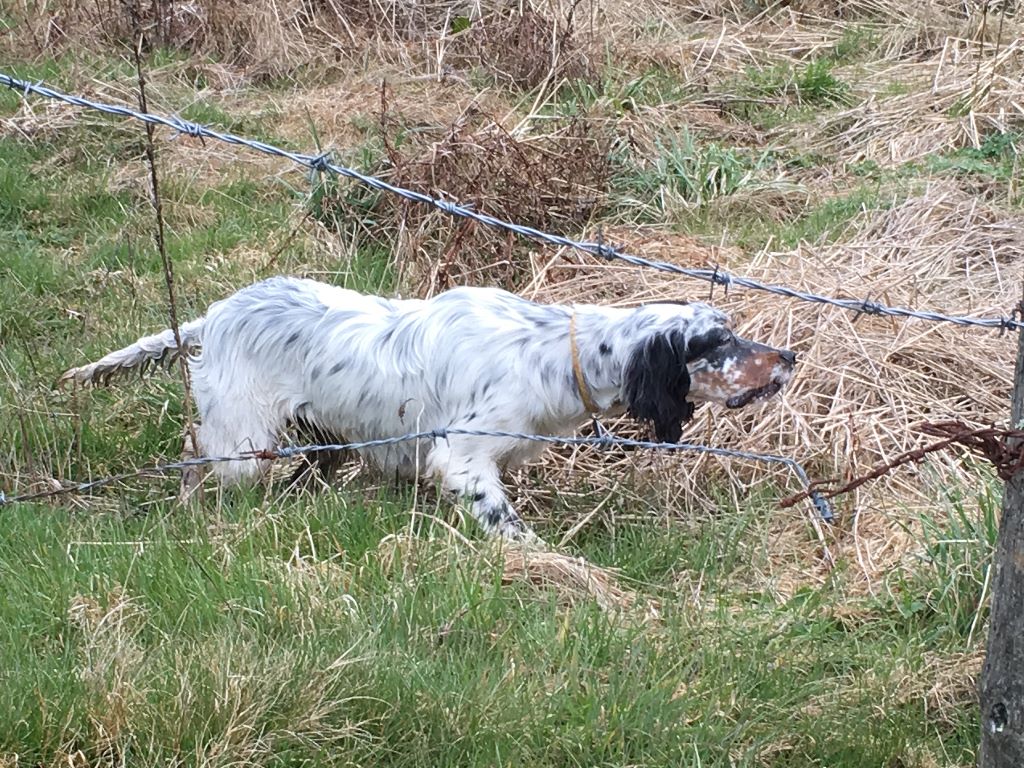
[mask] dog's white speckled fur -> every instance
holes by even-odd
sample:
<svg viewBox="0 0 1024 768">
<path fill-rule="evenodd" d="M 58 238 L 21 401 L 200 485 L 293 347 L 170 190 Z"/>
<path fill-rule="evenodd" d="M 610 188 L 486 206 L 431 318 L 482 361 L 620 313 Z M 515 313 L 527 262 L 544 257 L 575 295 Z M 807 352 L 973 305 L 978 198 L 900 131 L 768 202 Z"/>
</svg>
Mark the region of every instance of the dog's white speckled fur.
<svg viewBox="0 0 1024 768">
<path fill-rule="evenodd" d="M 652 304 L 630 309 L 585 305 L 542 305 L 494 288 L 456 288 L 428 300 L 396 300 L 362 294 L 307 279 L 280 277 L 254 284 L 211 306 L 206 317 L 180 326 L 201 419 L 199 442 L 204 455 L 220 455 L 276 447 L 286 426 L 300 421 L 340 440 L 361 441 L 438 428 L 463 428 L 553 435 L 570 433 L 587 418 L 573 371 L 569 333 L 573 311 L 580 365 L 596 405 L 605 413 L 629 411 L 636 419 L 652 422 L 659 440 L 676 440 L 696 401 L 714 401 L 734 407 L 774 394 L 789 381 L 796 356 L 734 337 L 724 314 L 704 304 Z M 367 457 L 381 469 L 409 476 L 429 474 L 439 477 L 445 489 L 471 499 L 472 514 L 488 532 L 508 537 L 531 535 L 509 504 L 499 477 L 503 469 L 532 458 L 542 449 L 538 444 L 508 438 L 451 436 L 445 441 L 424 441 L 366 450 Z M 94 363 L 66 372 L 64 381 L 102 382 L 119 372 L 169 357 L 177 350 L 170 330 L 145 338 Z M 256 460 L 216 464 L 216 470 L 227 483 L 253 479 L 266 470 L 266 462 Z"/>
</svg>

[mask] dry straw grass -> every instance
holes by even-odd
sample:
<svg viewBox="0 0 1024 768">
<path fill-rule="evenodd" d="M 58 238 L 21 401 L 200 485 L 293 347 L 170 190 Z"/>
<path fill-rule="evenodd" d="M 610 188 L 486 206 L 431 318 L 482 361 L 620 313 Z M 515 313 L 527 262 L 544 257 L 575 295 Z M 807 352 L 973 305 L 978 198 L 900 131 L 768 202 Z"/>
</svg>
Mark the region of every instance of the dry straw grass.
<svg viewBox="0 0 1024 768">
<path fill-rule="evenodd" d="M 716 289 L 714 303 L 732 313 L 740 334 L 796 350 L 800 357 L 798 373 L 782 399 L 748 411 L 727 412 L 711 407 L 702 407 L 683 438 L 707 444 L 796 457 L 818 477 L 848 479 L 928 441 L 912 429 L 918 422 L 953 417 L 981 424 L 1005 419 L 1012 380 L 1015 340 L 993 331 L 865 316 L 752 291 Z M 609 240 L 622 243 L 627 251 L 688 266 L 718 265 L 769 282 L 827 295 L 873 300 L 958 314 L 1006 315 L 1020 298 L 1018 257 L 1024 246 L 1022 222 L 995 212 L 950 184 L 933 184 L 921 194 L 883 211 L 862 214 L 841 245 L 803 246 L 789 252 L 763 252 L 748 262 L 735 250 L 705 247 L 690 238 L 674 236 L 637 236 L 629 230 L 609 233 Z M 975 485 L 978 471 L 949 454 L 933 457 L 923 469 L 903 469 L 839 502 L 841 510 L 858 512 L 849 535 L 841 533 L 833 552 L 858 562 L 870 582 L 906 555 L 912 539 L 904 526 L 917 509 L 930 509 L 949 484 Z M 566 260 L 538 263 L 530 295 L 545 301 L 593 301 L 627 305 L 664 299 L 707 299 L 708 287 L 659 273 L 603 264 L 568 254 Z M 723 499 L 708 495 L 709 476 L 723 471 L 740 497 L 771 479 L 793 489 L 796 484 L 786 471 L 737 461 L 723 463 L 705 456 L 646 455 L 621 461 L 638 461 L 656 473 L 664 507 L 716 509 Z M 548 468 L 555 476 L 567 470 L 611 491 L 621 474 L 606 470 L 602 454 L 571 452 Z"/>
<path fill-rule="evenodd" d="M 413 129 L 410 119 L 388 108 L 386 94 L 380 120 L 384 151 L 378 172 L 392 183 L 471 206 L 474 210 L 548 231 L 574 231 L 586 224 L 603 202 L 612 167 L 609 152 L 611 138 L 599 122 L 571 118 L 551 121 L 542 133 L 514 130 L 471 104 L 448 125 Z M 463 283 L 493 284 L 515 287 L 524 273 L 525 250 L 512 234 L 464 220 L 453 220 L 449 214 L 395 196 L 376 195 L 370 203 L 375 218 L 371 236 L 384 239 L 393 246 L 403 282 L 422 295 Z M 350 194 L 360 191 L 346 183 L 330 189 L 325 218 L 341 226 L 349 226 L 352 209 Z"/>
<path fill-rule="evenodd" d="M 983 654 L 979 649 L 957 653 L 925 653 L 921 668 L 913 668 L 903 660 L 883 678 L 876 670 L 870 670 L 847 673 L 838 679 L 835 689 L 812 698 L 803 708 L 805 713 L 814 714 L 828 711 L 845 698 L 860 696 L 868 692 L 876 699 L 878 707 L 885 711 L 913 704 L 923 707 L 930 721 L 951 728 L 958 722 L 958 715 L 966 708 L 977 706 L 977 680 L 982 668 Z"/>
<path fill-rule="evenodd" d="M 590 0 L 567 0 L 563 2 L 487 3 L 450 0 L 256 0 L 106 0 L 24 0 L 11 9 L 17 33 L 0 42 L 0 47 L 29 45 L 41 54 L 85 47 L 107 52 L 134 44 L 141 32 L 145 48 L 164 48 L 208 56 L 256 80 L 289 75 L 301 67 L 310 73 L 332 71 L 342 62 L 361 61 L 372 51 L 377 59 L 419 64 L 430 58 L 442 63 L 450 49 L 456 65 L 479 66 L 515 86 L 531 88 L 545 81 L 577 76 L 589 71 L 591 21 L 596 4 Z"/>
<path fill-rule="evenodd" d="M 102 750 L 114 746 L 123 734 L 129 732 L 132 711 L 143 702 L 147 691 L 139 685 L 138 677 L 144 660 L 144 653 L 136 638 L 144 624 L 145 618 L 139 605 L 119 587 L 111 591 L 102 602 L 92 597 L 81 595 L 73 597 L 68 608 L 69 624 L 82 635 L 80 654 L 79 677 L 91 695 L 92 726 L 96 743 Z"/>
<path fill-rule="evenodd" d="M 848 164 L 869 160 L 884 166 L 893 166 L 964 146 L 978 147 L 986 135 L 1020 130 L 1024 125 L 1024 39 L 1014 38 L 999 45 L 947 37 L 938 53 L 919 63 L 881 64 L 871 78 L 881 88 L 854 107 L 824 116 L 813 125 L 799 127 L 803 137 L 802 145 L 806 150 L 837 157 Z M 886 94 L 893 86 L 908 89 L 906 93 Z"/>
<path fill-rule="evenodd" d="M 133 45 L 140 31 L 146 47 L 163 47 L 211 56 L 230 65 L 247 68 L 249 75 L 278 75 L 316 56 L 318 48 L 305 3 L 295 0 L 256 0 L 252 2 L 205 0 L 190 2 L 178 0 L 65 0 L 55 3 L 27 0 L 18 8 L 19 40 L 31 43 L 41 54 L 84 46 L 106 51 Z"/>
<path fill-rule="evenodd" d="M 552 551 L 533 551 L 511 547 L 503 550 L 503 584 L 526 582 L 540 588 L 553 590 L 563 602 L 574 603 L 584 600 L 592 600 L 604 610 L 635 612 L 645 619 L 656 619 L 658 615 L 658 606 L 656 602 L 620 585 L 614 571 L 594 565 L 581 557 L 573 557 Z"/>
</svg>

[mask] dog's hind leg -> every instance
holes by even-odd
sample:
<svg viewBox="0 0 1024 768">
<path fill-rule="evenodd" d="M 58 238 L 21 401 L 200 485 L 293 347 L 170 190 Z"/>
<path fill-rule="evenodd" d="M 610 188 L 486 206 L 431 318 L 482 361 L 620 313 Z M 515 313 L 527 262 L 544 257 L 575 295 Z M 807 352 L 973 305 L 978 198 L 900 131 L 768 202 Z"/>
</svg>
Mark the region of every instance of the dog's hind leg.
<svg viewBox="0 0 1024 768">
<path fill-rule="evenodd" d="M 277 449 L 286 419 L 274 403 L 255 387 L 245 388 L 242 376 L 232 381 L 241 383 L 220 391 L 211 389 L 205 375 L 193 375 L 193 389 L 201 417 L 198 438 L 204 457 L 227 457 L 231 460 L 213 462 L 212 468 L 225 485 L 250 484 L 268 477 L 272 461 L 264 458 L 232 458 L 248 452 Z"/>
<path fill-rule="evenodd" d="M 288 481 L 288 485 L 306 485 L 315 477 L 325 484 L 330 485 L 336 473 L 348 456 L 348 451 L 317 450 L 302 454 L 296 468 Z M 320 445 L 345 443 L 344 438 L 334 435 L 303 419 L 295 419 L 295 430 L 299 442 L 309 442 Z"/>
<path fill-rule="evenodd" d="M 179 502 L 185 504 L 196 496 L 198 490 L 200 501 L 202 494 L 202 482 L 207 473 L 207 466 L 200 464 L 196 464 L 182 469 L 179 493 Z M 198 434 L 201 425 L 194 423 L 191 429 L 186 428 L 184 436 L 181 460 L 186 461 L 196 458 L 202 455 L 200 446 L 195 444 L 193 436 Z"/>
</svg>

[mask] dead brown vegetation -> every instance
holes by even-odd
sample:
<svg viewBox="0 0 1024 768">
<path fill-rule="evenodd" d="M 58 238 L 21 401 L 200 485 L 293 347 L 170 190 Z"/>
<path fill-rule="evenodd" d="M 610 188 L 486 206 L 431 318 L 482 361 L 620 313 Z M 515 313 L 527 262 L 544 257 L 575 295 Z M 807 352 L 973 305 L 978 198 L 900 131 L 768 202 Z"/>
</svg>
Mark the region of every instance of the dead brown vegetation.
<svg viewBox="0 0 1024 768">
<path fill-rule="evenodd" d="M 802 461 L 814 476 L 847 480 L 931 439 L 912 429 L 916 423 L 955 416 L 980 425 L 1006 418 L 1016 340 L 997 331 L 964 330 L 950 325 L 872 317 L 801 302 L 785 302 L 768 293 L 714 290 L 714 303 L 732 313 L 739 333 L 798 351 L 800 371 L 781 401 L 750 412 L 726 413 L 705 406 L 683 436 L 694 442 L 792 456 Z M 750 260 L 735 249 L 706 247 L 690 238 L 667 235 L 634 238 L 628 230 L 609 233 L 629 251 L 686 266 L 721 266 L 769 282 L 827 295 L 871 299 L 894 305 L 940 308 L 954 314 L 999 315 L 1020 300 L 1019 255 L 1024 247 L 1024 230 L 1019 219 L 1007 217 L 947 183 L 932 185 L 921 193 L 886 210 L 863 213 L 840 244 L 811 246 L 783 252 L 764 251 Z M 978 466 L 951 453 L 931 458 L 925 466 L 902 469 L 837 501 L 840 514 L 853 516 L 853 528 L 829 543 L 832 557 L 848 557 L 859 564 L 869 585 L 901 561 L 913 540 L 906 530 L 908 512 L 930 509 L 947 488 L 976 484 Z M 590 483 L 609 492 L 638 464 L 657 476 L 656 493 L 642 504 L 713 511 L 722 503 L 707 478 L 724 472 L 739 497 L 772 480 L 784 487 L 799 487 L 787 470 L 696 455 L 623 456 L 618 471 L 607 471 L 608 458 L 598 453 L 566 452 L 548 470 L 556 475 L 587 476 Z M 665 274 L 594 262 L 588 257 L 564 255 L 564 260 L 549 262 L 537 274 L 529 294 L 544 301 L 595 301 L 621 304 L 710 297 L 710 287 Z M 800 557 L 801 580 L 822 577 Z M 792 536 L 796 530 L 780 523 L 779 536 Z M 615 430 L 628 435 L 633 427 L 623 422 Z"/>
<path fill-rule="evenodd" d="M 145 49 L 162 48 L 212 58 L 223 64 L 243 70 L 250 80 L 284 76 L 300 68 L 332 71 L 341 64 L 363 58 L 369 50 L 393 49 L 384 57 L 442 58 L 450 47 L 453 61 L 463 68 L 481 67 L 502 82 L 522 89 L 589 73 L 590 37 L 586 32 L 594 4 L 593 0 L 574 0 L 562 3 L 467 3 L 456 0 L 371 0 L 254 0 L 63 0 L 57 3 L 25 0 L 15 9 L 16 35 L 8 36 L 8 44 L 29 44 L 41 55 L 83 47 L 104 51 L 134 45 L 140 36 Z"/>
<path fill-rule="evenodd" d="M 469 206 L 475 211 L 547 231 L 579 231 L 605 203 L 607 185 L 613 169 L 609 155 L 612 138 L 601 123 L 578 118 L 551 121 L 543 134 L 511 129 L 471 106 L 446 127 L 417 128 L 390 109 L 384 93 L 380 129 L 383 140 L 381 167 L 373 169 L 396 185 Z M 518 287 L 525 273 L 529 249 L 508 232 L 465 219 L 453 219 L 449 214 L 396 196 L 376 194 L 368 204 L 376 217 L 373 236 L 396 240 L 395 258 L 404 277 L 421 294 L 468 282 Z M 326 202 L 325 219 L 342 223 L 348 220 L 351 186 L 340 186 Z"/>
<path fill-rule="evenodd" d="M 822 241 L 749 252 L 680 233 L 678 222 L 700 205 L 678 199 L 657 223 L 633 221 L 615 209 L 613 149 L 625 144 L 648 157 L 658 152 L 658 137 L 685 130 L 700 138 L 787 156 L 779 185 L 737 189 L 721 205 L 727 216 L 794 221 L 821 200 L 863 183 L 850 170 L 864 162 L 891 169 L 1024 130 L 1024 49 L 1015 7 L 971 3 L 897 3 L 886 0 L 784 3 L 558 2 L 497 3 L 259 0 L 250 4 L 140 0 L 141 18 L 151 43 L 218 59 L 170 65 L 153 77 L 172 79 L 182 67 L 205 67 L 216 77 L 211 89 L 236 92 L 231 111 L 246 109 L 246 86 L 307 67 L 301 92 L 257 96 L 276 100 L 282 133 L 307 145 L 312 122 L 326 147 L 372 149 L 372 168 L 389 181 L 511 221 L 569 235 L 602 236 L 632 253 L 691 266 L 716 265 L 769 282 L 820 293 L 954 313 L 1005 314 L 1018 302 L 1023 228 L 1011 189 L 982 176 L 880 186 L 877 203 Z M 913 423 L 952 417 L 982 424 L 1003 418 L 1011 374 L 1012 340 L 997 333 L 866 316 L 749 291 L 716 289 L 713 300 L 735 316 L 739 332 L 798 351 L 801 371 L 783 399 L 750 413 L 726 414 L 703 408 L 686 435 L 697 442 L 794 456 L 818 476 L 846 479 L 921 443 Z M 404 292 L 423 295 L 458 283 L 498 284 L 546 301 L 638 302 L 709 297 L 708 285 L 549 249 L 399 198 L 375 196 L 344 182 L 326 191 L 324 223 L 299 227 L 315 252 L 344 255 L 370 237 L 393 253 Z M 728 503 L 709 488 L 708 475 L 723 472 L 734 500 L 771 482 L 795 490 L 787 470 L 693 456 L 619 455 L 563 450 L 543 468 L 558 489 L 585 475 L 597 494 L 634 494 L 639 515 L 652 506 L 697 515 Z M 950 454 L 865 487 L 840 506 L 854 526 L 828 543 L 834 556 L 856 559 L 869 580 L 900 563 L 914 541 L 903 526 L 912 511 L 932 505 L 948 485 L 977 483 L 977 471 Z M 130 40 L 133 23 L 124 4 L 109 0 L 24 1 L 12 12 L 21 23 L 2 42 L 54 53 L 80 46 L 102 49 Z M 795 111 L 808 105 L 784 82 L 775 96 L 744 90 L 752 80 L 781 71 L 783 81 L 809 63 L 828 59 L 847 96 L 804 117 Z M 7 122 L 2 128 L 29 134 L 75 118 L 67 109 L 39 109 Z M 202 155 L 216 174 L 233 157 L 226 149 L 189 147 L 169 156 L 182 169 Z M 580 78 L 593 87 L 586 105 L 570 116 L 558 110 L 568 83 Z M 540 515 L 555 492 L 548 487 L 523 491 Z M 774 531 L 807 547 L 803 522 Z M 821 578 L 817 562 L 793 555 L 791 563 Z M 212 263 L 242 255 L 216 254 Z"/>
<path fill-rule="evenodd" d="M 505 83 L 519 89 L 529 89 L 566 80 L 588 77 L 593 72 L 590 59 L 594 28 L 587 29 L 588 10 L 596 5 L 590 0 L 575 0 L 563 10 L 558 10 L 558 4 L 550 5 L 543 11 L 531 5 L 498 7 L 475 23 L 466 18 L 467 28 L 451 40 L 451 61 L 469 66 L 482 65 L 500 83 Z M 582 3 L 582 13 L 576 14 Z"/>
</svg>

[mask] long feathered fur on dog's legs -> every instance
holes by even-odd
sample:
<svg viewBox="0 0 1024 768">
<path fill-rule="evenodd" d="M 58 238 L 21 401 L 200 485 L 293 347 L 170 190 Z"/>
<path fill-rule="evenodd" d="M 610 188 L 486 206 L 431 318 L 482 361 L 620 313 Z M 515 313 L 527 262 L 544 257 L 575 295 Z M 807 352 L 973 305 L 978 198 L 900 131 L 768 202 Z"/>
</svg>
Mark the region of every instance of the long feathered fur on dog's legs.
<svg viewBox="0 0 1024 768">
<path fill-rule="evenodd" d="M 509 539 L 523 539 L 540 543 L 539 538 L 528 528 L 512 507 L 500 478 L 497 460 L 510 449 L 507 441 L 500 438 L 453 435 L 446 441 L 439 441 L 431 450 L 427 458 L 428 471 L 438 477 L 444 490 L 465 500 L 471 514 L 486 533 Z"/>
</svg>

